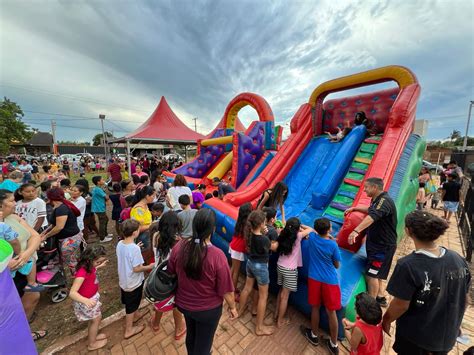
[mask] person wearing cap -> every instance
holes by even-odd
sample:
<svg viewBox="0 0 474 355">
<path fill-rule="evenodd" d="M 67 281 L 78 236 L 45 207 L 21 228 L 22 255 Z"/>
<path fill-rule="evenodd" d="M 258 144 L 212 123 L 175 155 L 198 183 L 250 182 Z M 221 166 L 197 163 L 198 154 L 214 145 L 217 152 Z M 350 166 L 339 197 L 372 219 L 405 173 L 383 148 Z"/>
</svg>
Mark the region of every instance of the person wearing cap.
<svg viewBox="0 0 474 355">
<path fill-rule="evenodd" d="M 120 165 L 116 163 L 114 159 L 110 159 L 109 161 L 109 165 L 107 171 L 107 176 L 111 178 L 112 182 L 112 186 L 116 183 L 120 183 L 122 180 L 121 169 Z"/>
</svg>

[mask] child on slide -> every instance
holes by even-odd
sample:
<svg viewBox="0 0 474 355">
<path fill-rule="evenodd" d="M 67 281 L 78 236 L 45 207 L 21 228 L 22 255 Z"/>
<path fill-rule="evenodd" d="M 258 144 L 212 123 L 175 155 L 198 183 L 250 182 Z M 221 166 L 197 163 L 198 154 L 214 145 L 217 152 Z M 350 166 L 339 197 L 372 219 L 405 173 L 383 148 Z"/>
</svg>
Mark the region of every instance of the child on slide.
<svg viewBox="0 0 474 355">
<path fill-rule="evenodd" d="M 328 138 L 330 142 L 336 143 L 342 141 L 346 135 L 347 136 L 350 133 L 352 129 L 350 127 L 346 127 L 342 129 L 339 127 L 337 127 L 338 131 L 339 132 L 335 135 L 333 135 L 329 132 L 324 132 L 329 136 Z"/>
</svg>

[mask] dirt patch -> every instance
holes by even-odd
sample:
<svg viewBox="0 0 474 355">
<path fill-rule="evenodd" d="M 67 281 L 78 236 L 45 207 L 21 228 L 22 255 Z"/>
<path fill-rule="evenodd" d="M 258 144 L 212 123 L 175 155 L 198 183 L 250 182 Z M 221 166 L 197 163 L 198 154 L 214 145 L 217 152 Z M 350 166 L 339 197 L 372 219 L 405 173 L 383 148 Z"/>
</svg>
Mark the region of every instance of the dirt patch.
<svg viewBox="0 0 474 355">
<path fill-rule="evenodd" d="M 74 315 L 72 304 L 72 300 L 68 298 L 62 302 L 55 304 L 51 302 L 50 293 L 43 292 L 39 303 L 36 309 L 37 315 L 35 320 L 30 325 L 32 331 L 46 329 L 49 333 L 47 337 L 36 342 L 39 353 L 45 349 L 64 337 L 70 335 L 87 328 L 87 322 L 79 322 Z M 102 316 L 105 318 L 121 310 L 122 306 L 120 300 L 120 291 L 118 283 L 117 262 L 115 250 L 117 240 L 115 236 L 112 242 L 104 244 L 109 262 L 106 268 L 98 269 L 98 275 L 102 307 Z M 114 221 L 109 220 L 108 229 L 109 233 L 114 233 Z M 97 243 L 99 239 L 94 236 L 90 236 L 89 243 Z M 68 275 L 68 286 L 71 286 L 71 279 Z M 110 210 L 108 214 L 110 217 Z"/>
</svg>

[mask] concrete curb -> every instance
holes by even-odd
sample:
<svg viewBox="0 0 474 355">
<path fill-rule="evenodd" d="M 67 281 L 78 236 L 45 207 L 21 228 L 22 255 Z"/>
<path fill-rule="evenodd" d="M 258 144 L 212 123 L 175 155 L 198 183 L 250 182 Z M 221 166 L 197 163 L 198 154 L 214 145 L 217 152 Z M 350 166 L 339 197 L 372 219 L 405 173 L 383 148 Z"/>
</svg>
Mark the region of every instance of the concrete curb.
<svg viewBox="0 0 474 355">
<path fill-rule="evenodd" d="M 61 351 L 70 346 L 78 342 L 87 337 L 87 328 L 77 333 L 67 336 L 45 349 L 41 354 L 44 355 L 51 355 Z M 102 329 L 121 319 L 125 317 L 125 311 L 124 309 L 106 318 L 101 321 L 99 329 Z M 143 299 L 140 305 L 140 310 L 150 305 L 150 303 Z"/>
</svg>

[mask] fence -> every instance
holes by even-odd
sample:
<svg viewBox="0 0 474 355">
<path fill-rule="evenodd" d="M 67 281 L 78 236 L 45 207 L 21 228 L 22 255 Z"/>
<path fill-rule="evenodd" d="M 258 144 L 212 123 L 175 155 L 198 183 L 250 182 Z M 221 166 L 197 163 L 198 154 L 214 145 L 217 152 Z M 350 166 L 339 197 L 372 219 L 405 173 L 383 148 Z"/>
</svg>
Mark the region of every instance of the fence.
<svg viewBox="0 0 474 355">
<path fill-rule="evenodd" d="M 472 259 L 472 255 L 474 239 L 473 219 L 474 215 L 474 185 L 473 180 L 463 176 L 462 183 L 462 187 L 460 193 L 460 204 L 457 215 L 458 219 L 458 228 L 462 238 L 461 237 L 466 256 L 466 260 L 470 263 Z"/>
</svg>

